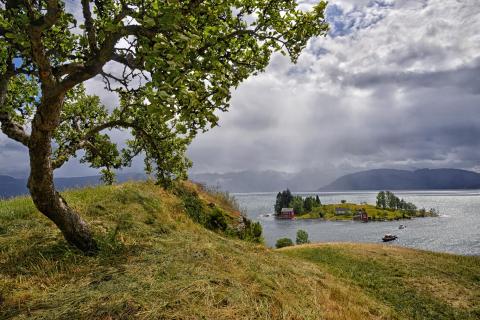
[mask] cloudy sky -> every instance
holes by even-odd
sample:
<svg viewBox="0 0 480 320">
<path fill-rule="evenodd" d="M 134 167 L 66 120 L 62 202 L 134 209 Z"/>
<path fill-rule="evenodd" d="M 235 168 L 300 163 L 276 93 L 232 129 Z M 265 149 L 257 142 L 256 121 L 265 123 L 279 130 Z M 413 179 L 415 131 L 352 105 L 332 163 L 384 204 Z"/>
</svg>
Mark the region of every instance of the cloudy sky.
<svg viewBox="0 0 480 320">
<path fill-rule="evenodd" d="M 331 25 L 330 34 L 324 38 L 313 39 L 295 66 L 284 56 L 274 56 L 266 72 L 247 81 L 234 92 L 230 112 L 220 115 L 220 126 L 201 136 L 191 145 L 188 154 L 195 164 L 192 172 L 222 172 L 246 170 L 278 170 L 292 172 L 307 169 L 320 171 L 331 177 L 348 172 L 373 168 L 423 168 L 450 167 L 480 170 L 480 31 L 480 6 L 477 0 L 331 0 L 327 12 L 327 18 Z M 1 136 L 0 141 L 0 174 L 21 174 L 29 171 L 26 150 Z M 58 172 L 59 177 L 95 173 L 71 160 L 67 165 Z M 88 86 L 95 94 L 99 84 L 92 80 Z M 131 170 L 140 171 L 142 166 L 139 160 Z M 306 7 L 317 1 L 302 1 L 302 5 Z M 102 96 L 105 102 L 112 97 Z"/>
<path fill-rule="evenodd" d="M 230 112 L 221 116 L 221 126 L 198 138 L 191 147 L 189 153 L 194 162 L 196 171 L 225 171 L 247 169 L 270 169 L 292 171 L 308 168 L 322 170 L 327 174 L 335 174 L 371 168 L 400 168 L 447 167 L 479 169 L 480 151 L 480 6 L 478 0 L 408 0 L 388 1 L 339 0 L 331 1 L 327 11 L 328 21 L 332 24 L 329 37 L 313 40 L 296 65 L 292 65 L 285 57 L 278 56 L 273 59 L 267 72 L 247 81 L 235 92 Z"/>
</svg>

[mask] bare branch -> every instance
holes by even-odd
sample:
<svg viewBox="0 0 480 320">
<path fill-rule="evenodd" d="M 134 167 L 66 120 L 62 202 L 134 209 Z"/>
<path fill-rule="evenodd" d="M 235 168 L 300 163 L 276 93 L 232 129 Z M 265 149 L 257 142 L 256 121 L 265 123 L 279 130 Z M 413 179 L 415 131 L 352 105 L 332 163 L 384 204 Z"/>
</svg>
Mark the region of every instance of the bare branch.
<svg viewBox="0 0 480 320">
<path fill-rule="evenodd" d="M 139 69 L 139 70 L 143 69 L 143 64 L 132 56 L 134 55 L 129 52 L 127 55 L 123 55 L 115 54 L 112 56 L 112 60 L 128 67 L 131 69 Z"/>
</svg>

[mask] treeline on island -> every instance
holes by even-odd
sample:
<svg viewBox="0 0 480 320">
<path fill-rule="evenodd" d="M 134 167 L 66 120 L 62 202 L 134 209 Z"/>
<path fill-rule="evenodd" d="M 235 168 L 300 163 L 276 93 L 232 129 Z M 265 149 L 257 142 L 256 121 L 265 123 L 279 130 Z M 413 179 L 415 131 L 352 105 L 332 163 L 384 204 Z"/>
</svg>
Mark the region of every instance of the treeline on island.
<svg viewBox="0 0 480 320">
<path fill-rule="evenodd" d="M 394 211 L 397 210 L 410 215 L 415 215 L 420 217 L 431 216 L 437 216 L 438 214 L 437 210 L 433 208 L 427 211 L 425 208 L 418 210 L 416 205 L 410 202 L 406 202 L 403 198 L 401 199 L 396 196 L 393 192 L 387 191 L 381 191 L 377 194 L 376 201 L 376 208 L 386 210 L 386 209 Z"/>
<path fill-rule="evenodd" d="M 389 191 L 381 191 L 377 194 L 376 201 L 376 208 L 395 210 L 403 210 L 409 213 L 415 213 L 417 207 L 413 203 L 407 202 L 403 199 L 398 198 L 395 194 Z"/>
<path fill-rule="evenodd" d="M 308 196 L 304 198 L 300 196 L 294 196 L 289 189 L 283 191 L 278 193 L 276 197 L 276 202 L 274 208 L 276 214 L 280 214 L 283 207 L 284 208 L 292 208 L 296 214 L 301 214 L 307 212 L 311 212 L 313 208 L 319 207 L 321 206 L 321 202 L 318 195 L 314 196 Z"/>
<path fill-rule="evenodd" d="M 376 197 L 376 204 L 361 203 L 361 204 L 350 203 L 346 200 L 342 200 L 336 204 L 322 204 L 319 195 L 303 197 L 299 195 L 293 195 L 289 189 L 277 193 L 274 207 L 275 215 L 279 218 L 294 219 L 314 219 L 323 218 L 329 220 L 349 220 L 351 219 L 363 221 L 378 221 L 408 219 L 416 217 L 438 216 L 438 211 L 433 208 L 427 211 L 425 208 L 418 209 L 416 205 L 398 197 L 393 192 L 387 191 L 380 191 Z"/>
</svg>

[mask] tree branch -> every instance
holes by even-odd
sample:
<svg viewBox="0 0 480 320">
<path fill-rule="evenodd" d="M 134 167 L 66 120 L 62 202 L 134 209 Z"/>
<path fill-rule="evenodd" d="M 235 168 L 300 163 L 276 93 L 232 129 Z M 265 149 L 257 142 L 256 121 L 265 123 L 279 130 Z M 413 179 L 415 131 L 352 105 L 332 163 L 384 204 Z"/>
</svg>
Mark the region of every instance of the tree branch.
<svg viewBox="0 0 480 320">
<path fill-rule="evenodd" d="M 129 122 L 125 120 L 113 120 L 108 122 L 98 125 L 90 129 L 81 139 L 65 148 L 52 162 L 52 167 L 56 169 L 60 168 L 69 158 L 71 156 L 75 154 L 75 152 L 91 144 L 89 140 L 102 131 L 106 129 L 119 128 L 124 128 L 126 129 L 131 128 L 138 131 L 141 135 L 148 139 L 150 144 L 153 147 L 159 149 L 155 142 L 155 139 L 141 126 L 133 122 Z"/>
<path fill-rule="evenodd" d="M 59 2 L 56 0 L 48 0 L 47 3 L 47 12 L 45 16 L 43 16 L 32 24 L 37 27 L 42 31 L 48 29 L 54 25 L 58 19 L 59 17 L 61 12 Z"/>
<path fill-rule="evenodd" d="M 57 67 L 53 69 L 53 74 L 54 72 L 55 77 L 60 78 L 63 76 L 74 73 L 75 72 L 81 71 L 86 66 L 82 63 L 74 62 L 70 63 L 68 63 Z"/>
<path fill-rule="evenodd" d="M 31 43 L 32 57 L 39 69 L 39 77 L 43 84 L 47 86 L 49 90 L 55 85 L 55 78 L 53 77 L 51 65 L 45 50 L 42 40 L 42 33 L 54 25 L 60 16 L 61 10 L 60 6 L 57 0 L 47 0 L 47 13 L 39 19 L 33 20 L 34 15 L 32 6 L 28 6 L 29 14 L 31 20 L 29 34 Z"/>
<path fill-rule="evenodd" d="M 82 6 L 83 15 L 85 20 L 85 25 L 89 46 L 92 53 L 93 53 L 97 51 L 97 40 L 96 33 L 91 13 L 90 6 L 90 1 L 88 0 L 81 0 Z"/>
<path fill-rule="evenodd" d="M 8 87 L 8 82 L 14 74 L 13 68 L 13 64 L 9 64 L 5 73 L 1 75 L 0 80 L 0 116 L 1 128 L 2 132 L 12 139 L 19 142 L 28 147 L 29 142 L 30 138 L 28 134 L 26 134 L 23 127 L 14 122 L 9 113 L 5 110 L 4 106 L 6 99 Z"/>
<path fill-rule="evenodd" d="M 121 38 L 131 36 L 141 36 L 152 37 L 156 35 L 156 32 L 152 29 L 144 27 L 140 25 L 128 25 L 120 28 L 116 31 L 107 36 L 101 47 L 97 52 L 83 67 L 68 75 L 61 83 L 62 90 L 66 91 L 72 88 L 76 85 L 89 79 L 94 77 L 102 72 L 103 66 L 115 56 L 115 46 Z M 128 11 L 128 7 L 119 14 L 119 16 L 123 16 Z"/>
</svg>

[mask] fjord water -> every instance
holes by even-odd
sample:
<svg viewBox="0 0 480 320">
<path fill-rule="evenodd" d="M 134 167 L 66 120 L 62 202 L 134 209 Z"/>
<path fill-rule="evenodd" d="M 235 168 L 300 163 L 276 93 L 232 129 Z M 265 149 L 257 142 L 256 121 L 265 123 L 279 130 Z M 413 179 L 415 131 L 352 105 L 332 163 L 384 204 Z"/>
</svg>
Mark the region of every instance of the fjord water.
<svg viewBox="0 0 480 320">
<path fill-rule="evenodd" d="M 397 196 L 415 204 L 419 208 L 436 208 L 440 213 L 439 217 L 421 218 L 388 222 L 373 222 L 365 223 L 349 221 L 297 220 L 283 220 L 275 219 L 272 215 L 276 193 L 235 193 L 234 195 L 241 207 L 252 220 L 258 221 L 262 224 L 266 245 L 273 246 L 278 238 L 288 237 L 295 241 L 296 233 L 299 228 L 307 231 L 312 242 L 364 242 L 379 243 L 384 234 L 389 233 L 398 235 L 398 239 L 388 244 L 441 252 L 446 252 L 467 255 L 480 255 L 480 190 L 462 190 L 458 191 L 394 191 Z M 374 204 L 377 192 L 333 192 L 295 193 L 302 196 L 318 194 L 323 204 L 338 203 L 342 200 L 359 204 L 363 202 Z M 398 229 L 401 224 L 406 225 L 405 229 Z"/>
</svg>

